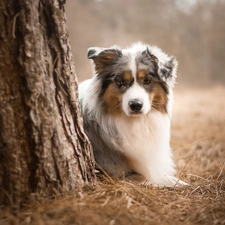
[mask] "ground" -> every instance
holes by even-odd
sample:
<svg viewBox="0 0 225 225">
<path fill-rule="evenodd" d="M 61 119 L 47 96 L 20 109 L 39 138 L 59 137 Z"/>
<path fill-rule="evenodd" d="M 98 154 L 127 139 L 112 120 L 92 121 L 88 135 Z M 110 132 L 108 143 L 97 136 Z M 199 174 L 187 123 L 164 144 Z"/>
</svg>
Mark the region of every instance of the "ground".
<svg viewBox="0 0 225 225">
<path fill-rule="evenodd" d="M 87 187 L 73 195 L 57 197 L 53 200 L 42 200 L 38 203 L 35 201 L 27 205 L 21 210 L 12 213 L 0 207 L 0 225 L 32 224 L 43 225 L 68 225 L 72 224 L 85 225 L 99 225 L 103 224 L 114 225 L 150 225 L 158 224 L 162 225 L 167 224 L 225 224 L 225 123 L 225 87 L 214 87 L 201 89 L 179 88 L 175 88 L 175 103 L 173 113 L 171 132 L 171 143 L 174 153 L 178 176 L 190 184 L 190 186 L 167 188 L 159 188 L 148 186 L 143 186 L 123 181 L 114 181 L 106 178 L 98 182 L 95 187 Z"/>
</svg>

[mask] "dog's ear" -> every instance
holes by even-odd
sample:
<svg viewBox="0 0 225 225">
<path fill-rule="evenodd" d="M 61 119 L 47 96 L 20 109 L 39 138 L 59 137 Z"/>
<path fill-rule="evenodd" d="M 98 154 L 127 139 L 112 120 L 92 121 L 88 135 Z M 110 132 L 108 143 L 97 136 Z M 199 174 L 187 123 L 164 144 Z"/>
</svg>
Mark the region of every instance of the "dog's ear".
<svg viewBox="0 0 225 225">
<path fill-rule="evenodd" d="M 147 47 L 145 51 L 142 52 L 143 59 L 146 60 L 150 60 L 154 62 L 158 65 L 158 58 L 150 52 L 149 48 Z"/>
<path fill-rule="evenodd" d="M 106 49 L 97 47 L 92 47 L 88 49 L 87 56 L 88 59 L 93 59 Z"/>
<path fill-rule="evenodd" d="M 176 73 L 178 65 L 178 63 L 174 57 L 168 57 L 167 59 L 163 60 L 159 60 L 158 65 L 158 73 L 159 77 L 169 85 L 172 87 L 173 87 L 176 79 Z"/>
<path fill-rule="evenodd" d="M 152 52 L 147 46 L 147 49 L 141 53 L 147 59 L 153 61 L 156 65 L 157 72 L 160 79 L 165 82 L 171 87 L 173 87 L 174 84 L 176 79 L 176 74 L 178 63 L 174 57 L 171 57 L 164 53 L 158 48 L 157 47 L 153 47 Z"/>
<path fill-rule="evenodd" d="M 94 63 L 96 72 L 99 74 L 108 66 L 109 66 L 115 63 L 122 55 L 122 53 L 120 49 L 114 48 L 105 48 L 93 47 L 88 49 L 87 57 L 88 59 L 92 59 Z"/>
</svg>

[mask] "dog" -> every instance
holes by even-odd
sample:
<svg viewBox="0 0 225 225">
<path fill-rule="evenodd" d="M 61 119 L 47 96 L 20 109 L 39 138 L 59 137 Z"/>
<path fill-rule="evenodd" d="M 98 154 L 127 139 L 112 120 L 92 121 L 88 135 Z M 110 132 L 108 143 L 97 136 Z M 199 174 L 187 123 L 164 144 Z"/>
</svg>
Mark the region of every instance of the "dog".
<svg viewBox="0 0 225 225">
<path fill-rule="evenodd" d="M 156 46 L 150 46 L 139 42 L 134 44 L 130 48 L 122 49 L 117 46 L 106 48 L 93 47 L 88 49 L 87 57 L 93 61 L 94 76 L 90 79 L 82 82 L 79 86 L 79 99 L 84 120 L 84 130 L 92 144 L 94 153 L 95 161 L 102 168 L 112 177 L 128 177 L 134 174 L 138 175 L 138 180 L 142 183 L 160 186 L 164 186 L 185 185 L 186 183 L 175 177 L 175 168 L 170 143 L 170 124 L 173 99 L 173 94 L 172 90 L 176 79 L 176 72 L 178 63 L 174 57 L 169 56 Z"/>
</svg>

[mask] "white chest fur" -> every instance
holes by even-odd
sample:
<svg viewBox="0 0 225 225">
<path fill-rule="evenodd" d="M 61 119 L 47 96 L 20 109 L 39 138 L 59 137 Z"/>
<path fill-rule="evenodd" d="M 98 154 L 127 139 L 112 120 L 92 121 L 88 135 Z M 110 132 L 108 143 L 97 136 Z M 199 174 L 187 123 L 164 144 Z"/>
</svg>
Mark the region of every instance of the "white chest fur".
<svg viewBox="0 0 225 225">
<path fill-rule="evenodd" d="M 172 156 L 170 145 L 170 120 L 168 114 L 162 114 L 156 111 L 157 112 L 152 112 L 145 116 L 140 117 L 132 118 L 132 120 L 124 118 L 119 118 L 115 120 L 115 125 L 119 133 L 120 139 L 119 144 L 119 151 L 121 151 L 130 158 L 131 161 L 135 170 L 145 176 L 149 180 L 153 183 L 165 183 L 165 178 L 168 176 L 173 176 L 175 171 Z"/>
</svg>

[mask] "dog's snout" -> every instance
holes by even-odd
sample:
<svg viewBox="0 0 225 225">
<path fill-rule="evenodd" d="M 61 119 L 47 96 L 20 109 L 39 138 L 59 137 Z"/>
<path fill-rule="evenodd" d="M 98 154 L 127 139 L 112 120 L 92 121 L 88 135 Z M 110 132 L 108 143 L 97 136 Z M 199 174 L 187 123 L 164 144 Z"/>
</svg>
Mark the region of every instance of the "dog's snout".
<svg viewBox="0 0 225 225">
<path fill-rule="evenodd" d="M 134 112 L 138 112 L 142 109 L 143 105 L 143 102 L 137 99 L 136 99 L 129 101 L 129 105 L 130 109 Z"/>
</svg>

